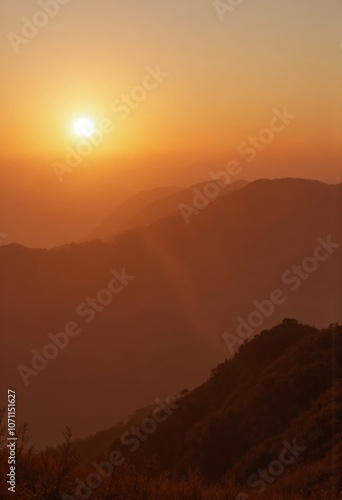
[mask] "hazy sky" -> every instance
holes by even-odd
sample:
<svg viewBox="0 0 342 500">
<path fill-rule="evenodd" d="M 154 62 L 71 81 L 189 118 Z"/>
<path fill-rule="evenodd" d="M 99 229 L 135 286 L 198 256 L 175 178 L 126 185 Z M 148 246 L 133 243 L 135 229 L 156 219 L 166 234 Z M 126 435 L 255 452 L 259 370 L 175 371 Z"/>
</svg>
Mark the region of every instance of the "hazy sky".
<svg viewBox="0 0 342 500">
<path fill-rule="evenodd" d="M 339 0 L 242 0 L 236 8 L 224 13 L 221 21 L 211 0 L 73 0 L 59 6 L 58 14 L 46 20 L 37 14 L 49 0 L 12 0 L 3 4 L 0 25 L 2 76 L 0 84 L 3 97 L 1 124 L 2 181 L 7 194 L 30 177 L 30 186 L 42 183 L 51 200 L 63 199 L 67 188 L 82 194 L 86 186 L 114 174 L 116 166 L 131 161 L 142 164 L 141 179 L 152 164 L 168 173 L 170 165 L 207 160 L 224 161 L 236 157 L 239 144 L 269 125 L 275 107 L 281 110 L 285 106 L 297 118 L 266 147 L 243 177 L 307 176 L 334 182 L 340 181 L 342 107 L 341 89 L 342 65 L 342 4 Z M 82 172 L 71 176 L 60 186 L 51 167 L 53 161 L 64 161 L 67 147 L 76 147 L 79 140 L 72 131 L 72 123 L 80 116 L 92 117 L 97 127 L 103 118 L 109 118 L 116 127 L 86 159 Z M 113 111 L 113 103 L 142 83 L 148 67 L 159 66 L 168 76 L 123 119 L 123 112 Z M 32 35 L 23 18 L 45 24 Z M 14 38 L 24 33 L 32 38 Z"/>
</svg>

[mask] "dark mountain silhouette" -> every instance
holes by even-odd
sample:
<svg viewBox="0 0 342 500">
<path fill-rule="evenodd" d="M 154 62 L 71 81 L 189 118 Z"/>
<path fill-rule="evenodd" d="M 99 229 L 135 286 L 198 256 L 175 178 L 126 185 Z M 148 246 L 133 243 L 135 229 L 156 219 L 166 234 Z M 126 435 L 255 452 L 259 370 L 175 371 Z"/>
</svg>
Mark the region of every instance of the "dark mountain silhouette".
<svg viewBox="0 0 342 500">
<path fill-rule="evenodd" d="M 291 444 L 295 441 L 304 449 L 288 472 L 295 472 L 297 484 L 292 486 L 296 492 L 304 485 L 311 491 L 322 487 L 323 482 L 328 489 L 334 482 L 338 492 L 342 489 L 342 475 L 338 462 L 333 460 L 342 455 L 342 326 L 335 325 L 319 330 L 310 326 L 299 324 L 294 320 L 286 320 L 270 330 L 264 330 L 250 342 L 244 344 L 232 360 L 227 360 L 212 371 L 209 379 L 197 388 L 174 401 L 178 409 L 150 435 L 141 444 L 145 455 L 155 459 L 155 474 L 167 472 L 181 479 L 189 468 L 196 469 L 207 482 L 216 484 L 233 477 L 245 489 L 248 477 L 256 471 L 265 467 L 279 456 L 284 440 Z M 112 431 L 101 433 L 102 450 L 93 446 L 99 442 L 99 437 L 76 443 L 77 450 L 81 452 L 88 445 L 88 457 L 93 449 L 92 459 L 105 458 L 112 449 L 118 450 L 132 462 L 138 464 L 141 459 L 139 454 L 129 453 L 128 438 L 125 433 L 132 437 L 131 429 L 142 424 L 147 415 L 143 415 L 141 422 L 137 424 L 136 417 L 120 427 L 121 436 L 111 443 Z M 309 475 L 300 481 L 298 471 L 305 467 Z M 152 410 L 148 417 L 153 418 Z"/>
<path fill-rule="evenodd" d="M 67 411 L 68 422 L 76 431 L 76 436 L 86 435 L 108 426 L 150 401 L 178 393 L 181 389 L 198 385 L 210 368 L 232 354 L 222 336 L 225 332 L 236 334 L 239 316 L 245 321 L 256 308 L 254 302 L 268 299 L 274 289 L 281 289 L 286 300 L 252 329 L 251 336 L 289 316 L 321 326 L 342 320 L 339 304 L 342 296 L 342 286 L 338 276 L 342 267 L 342 249 L 334 248 L 329 256 L 324 249 L 318 254 L 328 258 L 318 263 L 316 271 L 300 280 L 297 291 L 290 290 L 294 284 L 292 270 L 285 283 L 281 278 L 294 265 L 301 265 L 306 258 L 312 257 L 318 245 L 317 238 L 329 245 L 329 235 L 334 244 L 342 243 L 342 185 L 328 185 L 314 181 L 294 179 L 256 181 L 239 190 L 228 193 L 213 201 L 186 225 L 180 213 L 172 214 L 148 226 L 135 228 L 118 235 L 110 242 L 96 241 L 65 246 L 48 251 L 9 245 L 0 248 L 1 271 L 0 286 L 3 314 L 2 345 L 7 354 L 2 367 L 7 376 L 2 378 L 3 390 L 13 383 L 19 388 L 22 412 L 30 424 L 34 439 L 38 444 L 55 441 Z M 38 375 L 30 377 L 28 387 L 24 386 L 17 369 L 18 364 L 30 365 L 33 348 L 40 352 L 49 341 L 48 334 L 60 332 L 70 321 L 77 321 L 82 331 L 77 338 L 71 338 L 68 346 Z M 107 287 L 113 269 L 123 270 L 136 278 L 87 324 L 76 312 L 78 305 Z M 39 404 L 45 394 L 55 394 L 49 405 L 49 421 Z"/>
<path fill-rule="evenodd" d="M 298 462 L 307 465 L 319 460 L 324 460 L 336 445 L 342 453 L 342 326 L 334 326 L 321 330 L 309 326 L 285 322 L 269 330 L 265 330 L 249 343 L 243 346 L 233 360 L 228 360 L 214 369 L 208 381 L 177 401 L 179 408 L 144 444 L 144 451 L 155 458 L 160 472 L 170 471 L 180 476 L 190 467 L 198 469 L 207 481 L 215 482 L 224 479 L 232 470 L 237 480 L 243 484 L 250 474 L 274 460 L 281 449 L 284 439 L 291 443 L 295 439 L 307 449 Z M 339 470 L 339 486 L 342 487 L 342 474 Z M 116 445 L 124 451 L 124 447 L 115 441 L 112 446 Z"/>
<path fill-rule="evenodd" d="M 86 489 L 88 483 L 93 485 L 89 491 L 95 499 L 106 498 L 184 500 L 191 498 L 216 500 L 257 498 L 263 492 L 263 498 L 285 500 L 340 498 L 342 490 L 342 474 L 340 466 L 342 455 L 342 326 L 335 324 L 323 329 L 298 323 L 295 319 L 285 319 L 282 323 L 269 330 L 264 330 L 252 340 L 244 343 L 234 357 L 218 365 L 207 380 L 192 391 L 182 391 L 182 395 L 170 400 L 169 412 L 165 410 L 155 413 L 155 404 L 138 410 L 127 421 L 82 440 L 70 441 L 70 432 L 64 433 L 65 440 L 56 450 L 51 449 L 34 455 L 27 444 L 21 447 L 19 487 L 24 499 L 35 493 L 38 498 L 75 498 L 80 484 Z M 110 469 L 110 457 L 120 457 L 120 463 Z M 45 474 L 41 477 L 39 463 L 45 463 Z M 19 430 L 19 443 L 23 443 L 23 429 Z M 95 473 L 101 480 L 90 481 Z M 152 433 L 150 422 L 156 421 Z"/>
</svg>

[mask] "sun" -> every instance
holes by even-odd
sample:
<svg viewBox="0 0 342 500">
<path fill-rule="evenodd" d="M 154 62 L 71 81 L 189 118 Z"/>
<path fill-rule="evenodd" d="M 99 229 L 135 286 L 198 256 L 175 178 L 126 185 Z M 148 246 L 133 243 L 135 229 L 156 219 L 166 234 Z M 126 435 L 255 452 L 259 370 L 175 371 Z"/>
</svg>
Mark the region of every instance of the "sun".
<svg viewBox="0 0 342 500">
<path fill-rule="evenodd" d="M 74 122 L 73 127 L 73 129 L 76 135 L 80 137 L 88 137 L 92 135 L 94 133 L 95 129 L 94 123 L 91 119 L 86 117 L 81 117 L 83 118 L 79 118 Z"/>
</svg>

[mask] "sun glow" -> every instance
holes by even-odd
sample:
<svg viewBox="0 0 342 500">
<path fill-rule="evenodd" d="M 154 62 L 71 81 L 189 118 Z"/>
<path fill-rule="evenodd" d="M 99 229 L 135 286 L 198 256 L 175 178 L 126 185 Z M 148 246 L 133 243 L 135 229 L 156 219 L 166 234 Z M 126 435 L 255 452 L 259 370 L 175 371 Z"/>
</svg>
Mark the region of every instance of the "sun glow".
<svg viewBox="0 0 342 500">
<path fill-rule="evenodd" d="M 95 128 L 94 123 L 91 119 L 84 117 L 80 118 L 79 118 L 74 122 L 73 127 L 74 132 L 77 136 L 82 137 L 90 137 L 94 132 Z"/>
</svg>

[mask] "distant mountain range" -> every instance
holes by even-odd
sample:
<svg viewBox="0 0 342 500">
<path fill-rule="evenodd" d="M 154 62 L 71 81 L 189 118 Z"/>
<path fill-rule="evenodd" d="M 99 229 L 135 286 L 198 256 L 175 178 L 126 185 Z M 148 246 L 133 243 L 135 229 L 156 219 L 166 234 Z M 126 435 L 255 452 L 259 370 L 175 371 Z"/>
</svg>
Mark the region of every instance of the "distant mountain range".
<svg viewBox="0 0 342 500">
<path fill-rule="evenodd" d="M 100 224 L 84 237 L 84 240 L 107 239 L 132 226 L 134 218 L 138 215 L 148 206 L 157 200 L 174 195 L 174 194 L 183 191 L 179 188 L 173 187 L 163 187 L 147 191 L 143 191 L 130 197 L 117 207 L 115 211 L 104 219 L 101 224 Z"/>
<path fill-rule="evenodd" d="M 199 384 L 211 367 L 234 354 L 222 335 L 242 331 L 249 337 L 279 322 L 285 317 L 296 317 L 300 322 L 313 323 L 319 327 L 342 320 L 341 308 L 342 284 L 338 278 L 342 268 L 342 185 L 328 185 L 316 181 L 297 179 L 255 181 L 233 191 L 223 191 L 186 224 L 178 209 L 180 192 L 168 193 L 152 202 L 150 194 L 135 198 L 135 206 L 123 210 L 117 226 L 108 219 L 98 231 L 107 239 L 68 245 L 50 250 L 30 249 L 14 244 L 0 247 L 1 274 L 0 286 L 3 309 L 2 348 L 6 354 L 3 360 L 1 390 L 14 385 L 20 395 L 20 413 L 29 424 L 35 441 L 40 445 L 57 442 L 62 422 L 73 426 L 77 436 L 84 436 L 111 425 L 147 402 L 175 394 L 185 387 L 191 388 Z M 18 372 L 18 365 L 31 366 L 32 348 L 41 353 L 48 342 L 70 322 L 76 322 L 82 333 L 71 338 L 68 345 L 38 373 L 29 375 L 27 388 Z M 106 306 L 84 305 L 91 296 L 107 301 L 108 293 L 103 292 L 113 278 L 112 270 L 131 277 L 125 286 L 116 281 L 116 290 L 121 289 Z M 49 395 L 49 420 L 41 403 Z M 186 199 L 191 203 L 191 191 Z"/>
<path fill-rule="evenodd" d="M 85 238 L 85 240 L 98 239 L 109 240 L 119 233 L 132 228 L 147 225 L 152 223 L 178 211 L 181 204 L 191 205 L 195 196 L 196 192 L 202 192 L 208 182 L 203 182 L 184 189 L 169 187 L 157 188 L 150 191 L 144 191 L 129 198 L 123 203 L 109 216 Z M 241 180 L 222 187 L 218 190 L 218 195 L 220 196 L 244 187 L 249 183 Z"/>
</svg>

